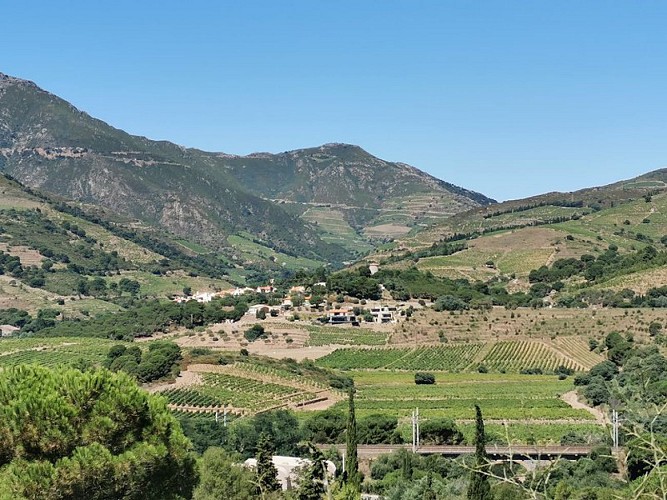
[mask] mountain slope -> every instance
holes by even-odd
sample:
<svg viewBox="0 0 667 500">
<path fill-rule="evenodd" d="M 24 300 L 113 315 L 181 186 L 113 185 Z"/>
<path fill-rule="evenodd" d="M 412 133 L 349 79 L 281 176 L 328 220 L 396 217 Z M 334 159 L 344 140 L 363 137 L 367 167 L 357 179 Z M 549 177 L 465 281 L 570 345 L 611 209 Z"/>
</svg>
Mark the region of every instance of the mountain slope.
<svg viewBox="0 0 667 500">
<path fill-rule="evenodd" d="M 553 193 L 491 205 L 455 215 L 441 224 L 397 243 L 397 249 L 373 255 L 373 259 L 392 263 L 399 267 L 416 263 L 419 269 L 446 277 L 487 280 L 494 278 L 512 280 L 513 286 L 528 286 L 527 277 L 531 271 L 563 259 L 577 259 L 586 254 L 596 256 L 603 255 L 611 245 L 623 255 L 631 254 L 650 245 L 662 250 L 667 241 L 667 169 L 660 169 L 632 179 L 569 193 Z M 647 265 L 638 276 L 633 276 L 634 270 L 628 269 L 628 274 L 617 278 L 614 287 L 629 288 L 643 294 L 650 283 L 652 287 L 662 282 L 664 269 L 660 263 L 653 267 Z"/>
<path fill-rule="evenodd" d="M 243 157 L 219 153 L 209 153 L 130 135 L 84 113 L 32 83 L 0 74 L 0 168 L 29 186 L 74 199 L 103 206 L 124 215 L 137 218 L 218 250 L 232 245 L 226 237 L 244 232 L 255 242 L 286 253 L 323 261 L 336 262 L 349 259 L 364 248 L 362 230 L 370 226 L 386 223 L 400 223 L 404 232 L 421 220 L 437 219 L 492 201 L 482 195 L 448 184 L 406 165 L 383 161 L 354 146 L 336 144 L 274 155 L 261 153 Z M 351 235 L 352 244 L 310 214 L 301 218 L 311 208 L 320 204 L 333 204 L 340 213 L 343 229 Z"/>
</svg>

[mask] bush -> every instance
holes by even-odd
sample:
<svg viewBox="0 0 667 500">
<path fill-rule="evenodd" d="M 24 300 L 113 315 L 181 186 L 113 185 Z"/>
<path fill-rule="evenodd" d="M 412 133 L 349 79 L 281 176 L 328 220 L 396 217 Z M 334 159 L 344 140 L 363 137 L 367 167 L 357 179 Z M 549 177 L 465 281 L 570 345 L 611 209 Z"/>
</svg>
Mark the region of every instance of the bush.
<svg viewBox="0 0 667 500">
<path fill-rule="evenodd" d="M 303 427 L 304 433 L 304 438 L 310 442 L 324 444 L 333 444 L 345 442 L 345 437 L 344 433 L 347 423 L 347 418 L 344 413 L 330 409 L 314 414 L 305 422 Z"/>
<path fill-rule="evenodd" d="M 415 375 L 415 384 L 420 385 L 428 385 L 435 384 L 435 376 L 431 373 L 421 372 L 417 372 Z"/>
<path fill-rule="evenodd" d="M 329 378 L 329 383 L 330 387 L 337 389 L 348 391 L 350 389 L 354 388 L 354 380 L 350 377 L 339 375 L 331 375 Z"/>
<path fill-rule="evenodd" d="M 253 342 L 260 338 L 266 338 L 267 335 L 263 326 L 258 324 L 257 323 L 244 332 L 244 336 L 249 342 Z"/>
<path fill-rule="evenodd" d="M 609 382 L 619 371 L 618 367 L 614 363 L 610 361 L 604 361 L 594 366 L 593 366 L 589 372 L 589 378 L 599 377 Z"/>
<path fill-rule="evenodd" d="M 567 376 L 572 375 L 574 374 L 574 370 L 571 368 L 569 368 L 564 365 L 560 365 L 555 371 L 555 374 L 559 375 L 563 375 Z"/>
<path fill-rule="evenodd" d="M 434 304 L 433 307 L 434 310 L 439 312 L 446 311 L 467 310 L 469 307 L 467 303 L 457 297 L 450 295 L 444 295 L 439 297 Z"/>
<path fill-rule="evenodd" d="M 543 370 L 541 368 L 537 367 L 533 367 L 529 368 L 525 368 L 520 370 L 520 374 L 527 375 L 541 375 L 543 374 Z"/>
<path fill-rule="evenodd" d="M 402 443 L 402 439 L 400 434 L 397 429 L 398 423 L 397 418 L 382 414 L 373 414 L 359 421 L 357 430 L 358 442 L 361 444 L 393 444 Z"/>
<path fill-rule="evenodd" d="M 420 440 L 422 444 L 437 445 L 453 445 L 460 444 L 464 438 L 462 433 L 458 430 L 456 425 L 453 420 L 446 418 L 432 418 L 420 424 Z"/>
<path fill-rule="evenodd" d="M 592 377 L 589 383 L 584 390 L 583 393 L 587 400 L 594 406 L 601 405 L 599 404 L 607 403 L 610 396 L 609 391 L 604 380 L 600 377 Z"/>
</svg>

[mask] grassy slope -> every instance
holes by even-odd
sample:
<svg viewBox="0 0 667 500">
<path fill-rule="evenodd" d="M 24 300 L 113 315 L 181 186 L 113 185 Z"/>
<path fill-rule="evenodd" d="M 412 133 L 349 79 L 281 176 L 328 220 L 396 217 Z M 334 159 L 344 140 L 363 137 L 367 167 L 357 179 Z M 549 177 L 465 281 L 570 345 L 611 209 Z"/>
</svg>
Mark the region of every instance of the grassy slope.
<svg viewBox="0 0 667 500">
<path fill-rule="evenodd" d="M 416 267 L 441 276 L 484 280 L 501 275 L 515 275 L 525 285 L 527 273 L 543 265 L 550 265 L 554 260 L 571 257 L 579 258 L 583 254 L 600 254 L 611 244 L 618 246 L 621 252 L 636 251 L 650 243 L 662 249 L 661 238 L 667 234 L 667 192 L 652 196 L 650 203 L 640 198 L 597 211 L 592 211 L 578 219 L 534 227 L 523 227 L 501 230 L 480 236 L 468 241 L 468 248 L 453 255 L 420 259 Z M 628 276 L 616 278 L 610 286 L 617 288 L 627 286 L 638 291 L 644 291 L 649 281 L 660 278 L 662 270 L 657 269 L 653 271 L 643 271 L 641 277 Z M 503 220 L 502 224 L 525 223 L 527 215 L 546 211 L 547 207 L 540 207 L 536 209 L 497 216 Z M 489 227 L 493 227 L 496 217 L 482 220 Z M 649 239 L 637 240 L 637 234 L 643 235 Z M 495 266 L 486 266 L 487 261 L 492 261 Z"/>
<path fill-rule="evenodd" d="M 76 225 L 98 241 L 91 249 L 108 252 L 117 251 L 119 255 L 127 260 L 129 266 L 153 264 L 164 257 L 131 241 L 118 237 L 99 225 L 54 209 L 50 204 L 26 192 L 16 183 L 0 175 L 0 210 L 17 210 L 16 214 L 0 213 L 0 219 L 5 218 L 4 231 L 0 249 L 10 254 L 19 256 L 24 265 L 39 265 L 44 258 L 32 248 L 44 245 L 68 254 L 73 262 L 78 262 L 74 248 L 82 241 L 70 235 L 70 239 L 57 235 L 44 233 L 37 222 L 48 219 L 58 225 L 65 221 Z M 95 315 L 102 312 L 117 311 L 119 306 L 93 298 L 80 298 L 69 293 L 58 293 L 59 289 L 65 285 L 71 288 L 72 283 L 68 283 L 69 276 L 58 276 L 59 283 L 48 285 L 51 275 L 47 275 L 47 289 L 31 288 L 19 279 L 0 275 L 0 308 L 17 307 L 36 313 L 39 309 L 50 308 L 61 310 L 68 315 L 79 315 L 82 311 Z M 229 281 L 189 276 L 183 272 L 175 272 L 165 277 L 146 272 L 130 270 L 104 278 L 109 282 L 118 281 L 122 278 L 135 279 L 141 283 L 141 295 L 159 297 L 180 293 L 186 285 L 194 291 L 203 291 L 230 288 Z M 26 210 L 40 209 L 41 214 L 36 223 L 24 216 Z M 55 268 L 63 268 L 63 264 L 57 264 Z M 58 304 L 58 300 L 64 300 L 65 304 Z"/>
</svg>

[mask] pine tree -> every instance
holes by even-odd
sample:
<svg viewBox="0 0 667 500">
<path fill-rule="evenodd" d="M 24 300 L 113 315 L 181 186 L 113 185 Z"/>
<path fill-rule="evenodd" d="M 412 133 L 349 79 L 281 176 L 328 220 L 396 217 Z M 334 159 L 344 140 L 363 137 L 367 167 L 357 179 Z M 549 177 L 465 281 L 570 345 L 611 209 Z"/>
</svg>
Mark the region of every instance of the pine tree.
<svg viewBox="0 0 667 500">
<path fill-rule="evenodd" d="M 485 434 L 484 423 L 481 410 L 479 406 L 475 404 L 476 418 L 475 447 L 476 447 L 475 456 L 476 461 L 475 468 L 471 473 L 470 481 L 467 492 L 467 500 L 490 500 L 493 498 L 491 492 L 488 477 L 485 471 L 487 464 L 487 458 L 485 448 L 486 439 Z"/>
<path fill-rule="evenodd" d="M 281 486 L 277 479 L 277 470 L 273 463 L 272 459 L 274 450 L 273 445 L 268 434 L 262 433 L 259 437 L 257 447 L 257 473 L 258 485 L 263 498 L 267 493 L 280 490 Z"/>
<path fill-rule="evenodd" d="M 359 485 L 361 480 L 358 468 L 358 458 L 357 447 L 358 443 L 354 399 L 354 389 L 350 389 L 349 394 L 349 407 L 346 437 L 346 461 L 345 466 L 346 478 L 346 482 L 350 484 Z"/>
<path fill-rule="evenodd" d="M 0 371 L 0 460 L 2 472 L 0 480 L 0 498 L 83 498 L 93 500 L 113 498 L 141 498 L 146 500 L 190 498 L 197 480 L 197 464 L 188 442 L 164 401 L 144 391 L 127 374 L 115 374 L 107 370 L 92 370 L 84 372 L 63 367 L 51 369 L 34 365 L 22 365 Z"/>
</svg>

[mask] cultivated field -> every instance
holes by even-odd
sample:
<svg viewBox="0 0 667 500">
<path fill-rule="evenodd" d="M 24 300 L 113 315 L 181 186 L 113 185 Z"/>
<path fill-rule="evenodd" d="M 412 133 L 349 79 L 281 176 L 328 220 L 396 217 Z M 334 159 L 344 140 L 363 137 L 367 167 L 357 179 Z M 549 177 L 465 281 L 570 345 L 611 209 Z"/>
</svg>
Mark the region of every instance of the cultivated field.
<svg viewBox="0 0 667 500">
<path fill-rule="evenodd" d="M 488 340 L 516 340 L 525 338 L 529 339 L 549 341 L 564 337 L 577 337 L 583 342 L 593 339 L 599 340 L 612 331 L 628 332 L 633 334 L 636 341 L 648 341 L 648 328 L 651 322 L 656 321 L 665 323 L 665 310 L 643 308 L 611 309 L 519 308 L 511 311 L 501 307 L 495 307 L 489 310 L 474 310 L 451 312 L 436 312 L 430 309 L 426 309 L 416 312 L 411 320 L 397 324 L 389 343 L 395 344 L 436 343 L 443 337 L 450 341 L 458 342 Z"/>
<path fill-rule="evenodd" d="M 585 410 L 574 408 L 562 400 L 560 396 L 574 389 L 571 380 L 559 380 L 554 376 L 540 376 L 500 374 L 455 374 L 435 372 L 436 385 L 414 385 L 414 373 L 387 371 L 355 371 L 348 373 L 354 378 L 357 389 L 356 406 L 357 418 L 375 414 L 383 414 L 397 417 L 402 424 L 404 437 L 409 438 L 409 418 L 415 407 L 424 419 L 445 417 L 454 419 L 469 440 L 472 436 L 475 404 L 479 404 L 483 412 L 489 435 L 494 442 L 517 442 L 558 443 L 563 435 L 573 431 L 589 439 L 598 439 L 607 433 L 603 427 L 596 424 L 594 416 Z M 334 406 L 342 411 L 346 410 L 346 401 L 341 401 Z"/>
<path fill-rule="evenodd" d="M 100 364 L 105 358 L 111 346 L 120 342 L 103 339 L 85 338 L 78 337 L 74 338 L 58 337 L 58 338 L 0 339 L 0 369 L 6 367 L 22 364 L 38 364 L 43 366 L 70 365 L 74 363 L 82 363 L 88 365 Z"/>
<path fill-rule="evenodd" d="M 321 238 L 326 242 L 339 244 L 346 248 L 361 254 L 370 251 L 373 247 L 349 225 L 341 211 L 326 207 L 312 206 L 305 211 L 301 217 L 305 220 L 316 225 L 321 232 Z"/>
<path fill-rule="evenodd" d="M 252 241 L 252 236 L 248 234 L 232 235 L 227 238 L 228 243 L 233 247 L 237 256 L 243 257 L 245 260 L 252 261 L 259 259 L 268 259 L 288 269 L 301 269 L 305 268 L 314 269 L 322 265 L 322 262 L 301 257 L 295 257 L 285 254 L 277 252 L 265 246 L 263 246 Z"/>
<path fill-rule="evenodd" d="M 173 386 L 169 384 L 159 386 L 154 389 L 167 398 L 171 408 L 178 411 L 199 412 L 214 412 L 226 407 L 228 412 L 240 415 L 248 415 L 272 409 L 285 408 L 299 409 L 308 408 L 326 408 L 342 398 L 342 394 L 318 382 L 290 371 L 247 362 L 224 366 L 208 365 L 191 365 L 179 378 Z M 187 380 L 187 384 L 179 383 L 183 379 Z"/>
<path fill-rule="evenodd" d="M 573 340 L 567 343 L 548 343 L 541 341 L 520 340 L 463 344 L 450 344 L 443 346 L 423 346 L 417 347 L 361 349 L 349 348 L 339 349 L 317 361 L 320 366 L 345 370 L 360 369 L 433 370 L 450 372 L 471 371 L 479 370 L 481 365 L 489 371 L 501 373 L 509 373 L 538 368 L 546 373 L 552 373 L 560 366 L 583 372 L 604 359 L 584 348 L 584 344 Z"/>
</svg>

